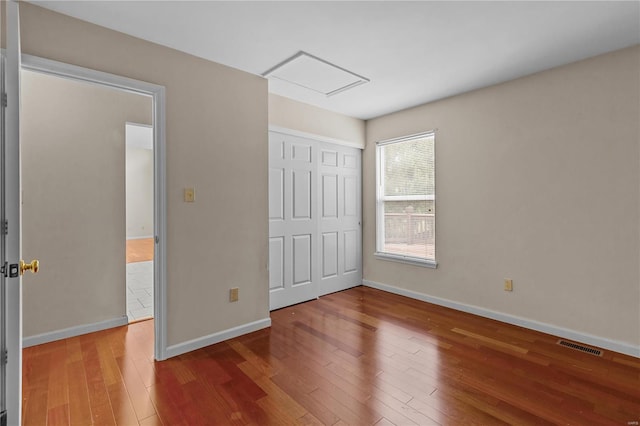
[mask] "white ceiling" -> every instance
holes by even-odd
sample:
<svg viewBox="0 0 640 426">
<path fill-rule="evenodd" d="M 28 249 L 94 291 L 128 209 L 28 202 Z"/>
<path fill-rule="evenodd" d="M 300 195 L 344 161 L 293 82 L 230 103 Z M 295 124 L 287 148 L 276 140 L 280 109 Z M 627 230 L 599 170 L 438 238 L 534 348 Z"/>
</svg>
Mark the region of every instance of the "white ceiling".
<svg viewBox="0 0 640 426">
<path fill-rule="evenodd" d="M 270 79 L 269 88 L 271 92 L 351 116 L 366 119 L 512 79 L 571 62 L 640 43 L 640 1 L 633 1 L 465 2 L 411 2 L 389 1 L 321 2 L 119 1 L 31 1 L 43 7 L 258 75 L 300 51 L 304 51 L 372 80 L 368 83 L 331 97 L 276 79 Z"/>
</svg>

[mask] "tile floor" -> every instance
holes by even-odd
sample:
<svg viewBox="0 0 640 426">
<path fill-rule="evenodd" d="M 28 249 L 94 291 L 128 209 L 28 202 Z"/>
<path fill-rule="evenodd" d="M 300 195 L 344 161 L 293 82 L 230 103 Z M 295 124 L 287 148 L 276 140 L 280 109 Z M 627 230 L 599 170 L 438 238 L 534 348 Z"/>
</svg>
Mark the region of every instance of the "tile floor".
<svg viewBox="0 0 640 426">
<path fill-rule="evenodd" d="M 153 261 L 129 263 L 126 265 L 127 273 L 127 314 L 130 322 L 153 317 Z"/>
</svg>

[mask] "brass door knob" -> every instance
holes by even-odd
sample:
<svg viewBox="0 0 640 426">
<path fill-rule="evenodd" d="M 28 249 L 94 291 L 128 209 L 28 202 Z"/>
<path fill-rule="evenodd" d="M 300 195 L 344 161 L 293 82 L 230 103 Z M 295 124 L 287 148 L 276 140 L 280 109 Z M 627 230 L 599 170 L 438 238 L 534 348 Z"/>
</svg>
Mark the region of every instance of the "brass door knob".
<svg viewBox="0 0 640 426">
<path fill-rule="evenodd" d="M 30 270 L 34 273 L 34 274 L 38 272 L 39 268 L 39 262 L 38 260 L 34 260 L 30 263 L 26 263 L 22 260 L 20 260 L 19 265 L 20 271 L 20 275 L 23 275 L 25 271 Z"/>
</svg>

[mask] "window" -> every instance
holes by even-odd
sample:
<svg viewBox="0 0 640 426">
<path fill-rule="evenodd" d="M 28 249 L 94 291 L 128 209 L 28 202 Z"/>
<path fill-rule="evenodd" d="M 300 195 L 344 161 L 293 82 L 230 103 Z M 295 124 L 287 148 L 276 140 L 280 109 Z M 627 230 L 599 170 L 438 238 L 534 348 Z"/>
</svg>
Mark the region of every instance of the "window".
<svg viewBox="0 0 640 426">
<path fill-rule="evenodd" d="M 436 267 L 435 254 L 435 176 L 434 133 L 430 132 L 402 138 L 378 142 L 377 147 L 377 257 L 432 267 Z"/>
</svg>

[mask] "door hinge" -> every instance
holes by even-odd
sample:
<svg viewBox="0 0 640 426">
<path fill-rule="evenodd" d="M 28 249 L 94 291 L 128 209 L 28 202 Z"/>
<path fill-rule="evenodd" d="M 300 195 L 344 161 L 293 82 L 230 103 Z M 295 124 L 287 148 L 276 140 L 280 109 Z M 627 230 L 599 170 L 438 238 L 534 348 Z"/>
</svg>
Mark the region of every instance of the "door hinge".
<svg viewBox="0 0 640 426">
<path fill-rule="evenodd" d="M 3 235 L 7 235 L 8 233 L 8 221 L 6 220 L 2 220 L 1 225 L 1 231 Z"/>
<path fill-rule="evenodd" d="M 8 102 L 7 93 L 5 92 L 6 93 L 2 93 L 2 105 L 3 107 L 7 107 L 8 106 Z"/>
<path fill-rule="evenodd" d="M 4 351 L 3 349 L 0 358 L 1 358 L 0 361 L 2 364 L 7 364 L 8 360 L 8 353 L 6 349 Z"/>
</svg>

